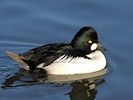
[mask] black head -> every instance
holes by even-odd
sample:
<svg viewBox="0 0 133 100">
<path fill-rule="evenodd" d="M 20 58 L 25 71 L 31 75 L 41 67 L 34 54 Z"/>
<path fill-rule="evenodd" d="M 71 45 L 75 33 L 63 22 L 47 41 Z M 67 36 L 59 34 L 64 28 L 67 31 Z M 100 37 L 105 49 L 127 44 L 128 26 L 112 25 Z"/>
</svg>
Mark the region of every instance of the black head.
<svg viewBox="0 0 133 100">
<path fill-rule="evenodd" d="M 95 29 L 89 26 L 84 26 L 86 27 L 81 28 L 77 33 L 73 39 L 71 43 L 71 45 L 74 49 L 79 50 L 83 50 L 85 52 L 89 53 L 97 49 L 99 43 L 97 33 Z"/>
</svg>

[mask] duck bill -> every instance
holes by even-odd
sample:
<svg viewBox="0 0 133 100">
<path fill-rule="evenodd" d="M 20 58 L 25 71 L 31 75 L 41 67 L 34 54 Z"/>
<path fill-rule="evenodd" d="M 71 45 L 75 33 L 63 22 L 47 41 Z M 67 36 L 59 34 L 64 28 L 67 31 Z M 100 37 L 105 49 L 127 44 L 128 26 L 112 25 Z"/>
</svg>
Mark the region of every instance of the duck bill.
<svg viewBox="0 0 133 100">
<path fill-rule="evenodd" d="M 99 41 L 97 44 L 97 49 L 101 51 L 103 51 L 103 49 Z"/>
</svg>

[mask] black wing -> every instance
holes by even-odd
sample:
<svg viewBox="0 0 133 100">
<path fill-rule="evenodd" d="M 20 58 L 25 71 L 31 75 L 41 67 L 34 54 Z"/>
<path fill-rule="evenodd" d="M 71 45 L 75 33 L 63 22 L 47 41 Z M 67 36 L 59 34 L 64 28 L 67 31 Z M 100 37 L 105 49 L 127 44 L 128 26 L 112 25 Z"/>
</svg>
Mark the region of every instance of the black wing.
<svg viewBox="0 0 133 100">
<path fill-rule="evenodd" d="M 24 57 L 24 59 L 23 59 L 25 63 L 27 63 L 30 67 L 30 69 L 35 69 L 37 65 L 42 64 L 40 63 L 45 63 L 44 67 L 45 66 L 48 65 L 58 58 L 59 57 L 66 53 L 73 48 L 69 45 L 71 44 L 67 44 L 64 43 L 60 44 L 50 44 L 46 45 L 36 48 L 24 53 L 24 54 L 19 55 Z"/>
</svg>

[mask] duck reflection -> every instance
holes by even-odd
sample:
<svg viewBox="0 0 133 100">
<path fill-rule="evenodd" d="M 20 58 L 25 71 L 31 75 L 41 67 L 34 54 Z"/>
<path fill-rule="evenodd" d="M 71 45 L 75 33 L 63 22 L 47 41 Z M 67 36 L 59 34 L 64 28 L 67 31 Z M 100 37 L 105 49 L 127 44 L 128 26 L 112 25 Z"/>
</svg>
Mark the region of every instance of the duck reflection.
<svg viewBox="0 0 133 100">
<path fill-rule="evenodd" d="M 18 72 L 12 75 L 8 75 L 5 80 L 2 84 L 1 88 L 6 89 L 10 87 L 19 87 L 23 86 L 34 85 L 34 84 L 36 81 L 32 79 L 34 78 L 30 77 L 29 78 L 30 74 L 28 71 L 22 69 L 21 68 Z"/>
<path fill-rule="evenodd" d="M 107 68 L 96 73 L 87 74 L 73 75 L 48 75 L 44 72 L 42 70 L 37 70 L 37 71 L 29 73 L 29 72 L 24 70 L 20 70 L 20 71 L 11 76 L 8 76 L 4 83 L 3 84 L 2 88 L 6 89 L 10 87 L 16 87 L 25 86 L 41 84 L 49 83 L 64 84 L 70 84 L 70 85 L 72 88 L 69 93 L 66 94 L 69 95 L 70 99 L 71 100 L 94 100 L 94 99 L 96 96 L 97 92 L 96 87 L 101 84 L 105 82 L 103 75 L 105 75 L 107 71 Z M 41 71 L 41 75 L 40 72 L 40 71 Z M 45 73 L 46 75 L 43 74 Z"/>
<path fill-rule="evenodd" d="M 84 80 L 81 82 L 74 82 L 71 84 L 72 88 L 71 92 L 69 93 L 70 99 L 71 100 L 94 100 L 96 96 L 97 92 L 97 90 L 95 89 L 97 85 L 101 84 L 101 83 L 105 82 L 104 79 L 99 79 L 101 80 L 97 80 L 93 81 L 95 80 L 90 81 Z"/>
</svg>

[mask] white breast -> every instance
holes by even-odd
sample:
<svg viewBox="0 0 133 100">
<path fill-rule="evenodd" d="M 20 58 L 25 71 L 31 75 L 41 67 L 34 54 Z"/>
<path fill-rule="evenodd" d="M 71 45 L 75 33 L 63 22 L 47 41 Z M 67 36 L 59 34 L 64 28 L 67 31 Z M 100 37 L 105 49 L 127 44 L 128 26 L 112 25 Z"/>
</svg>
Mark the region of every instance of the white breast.
<svg viewBox="0 0 133 100">
<path fill-rule="evenodd" d="M 92 53 L 88 55 L 86 55 L 92 59 L 86 59 L 82 57 L 78 58 L 80 57 L 74 58 L 72 60 L 72 57 L 70 57 L 67 59 L 66 59 L 67 57 L 62 56 L 56 60 L 51 64 L 45 67 L 41 67 L 39 64 L 38 68 L 42 68 L 46 70 L 49 73 L 47 74 L 63 75 L 74 74 L 89 73 L 98 71 L 103 69 L 104 67 L 105 69 L 106 63 L 106 59 L 104 55 L 101 51 L 96 51 Z"/>
</svg>

